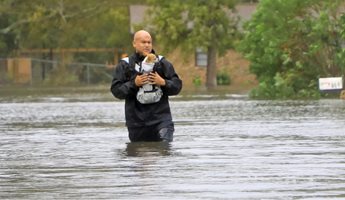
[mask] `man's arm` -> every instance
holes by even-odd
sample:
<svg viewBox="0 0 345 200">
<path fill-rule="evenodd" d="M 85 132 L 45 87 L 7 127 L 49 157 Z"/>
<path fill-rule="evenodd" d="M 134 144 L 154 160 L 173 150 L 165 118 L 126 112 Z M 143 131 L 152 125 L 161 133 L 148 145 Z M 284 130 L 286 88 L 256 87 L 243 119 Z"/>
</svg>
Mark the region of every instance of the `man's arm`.
<svg viewBox="0 0 345 200">
<path fill-rule="evenodd" d="M 182 81 L 177 74 L 174 69 L 173 65 L 169 62 L 167 60 L 163 59 L 162 62 L 163 66 L 163 70 L 165 78 L 164 77 L 165 83 L 165 85 L 161 87 L 163 91 L 164 92 L 168 95 L 176 95 L 181 91 L 182 87 Z"/>
<path fill-rule="evenodd" d="M 114 96 L 119 99 L 124 99 L 129 95 L 135 95 L 138 89 L 136 85 L 135 84 L 135 80 L 131 76 L 131 74 L 129 70 L 125 71 L 127 66 L 129 68 L 128 64 L 123 61 L 121 61 L 116 67 L 113 74 L 113 79 L 111 85 L 111 91 Z"/>
</svg>

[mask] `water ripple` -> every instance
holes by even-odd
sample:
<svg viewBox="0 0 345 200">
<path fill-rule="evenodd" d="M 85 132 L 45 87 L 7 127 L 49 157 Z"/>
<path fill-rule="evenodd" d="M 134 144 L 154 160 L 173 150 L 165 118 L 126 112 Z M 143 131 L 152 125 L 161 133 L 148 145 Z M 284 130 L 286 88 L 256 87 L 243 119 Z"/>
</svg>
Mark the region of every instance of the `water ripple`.
<svg viewBox="0 0 345 200">
<path fill-rule="evenodd" d="M 77 102 L 64 101 L 50 99 L 50 101 L 34 102 L 0 103 L 0 199 L 7 199 L 326 199 L 330 198 L 345 199 L 345 102 L 338 100 L 300 101 L 254 101 L 243 99 L 185 101 L 179 100 L 170 102 L 175 122 L 175 141 L 169 144 L 157 142 L 149 143 L 129 143 L 124 120 L 123 102 Z"/>
</svg>

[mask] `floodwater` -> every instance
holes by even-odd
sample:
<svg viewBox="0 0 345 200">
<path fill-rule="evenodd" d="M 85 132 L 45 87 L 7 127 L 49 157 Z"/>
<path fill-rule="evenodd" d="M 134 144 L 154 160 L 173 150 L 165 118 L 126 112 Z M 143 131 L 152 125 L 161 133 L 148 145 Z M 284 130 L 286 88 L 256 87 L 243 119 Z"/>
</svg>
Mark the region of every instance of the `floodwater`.
<svg viewBox="0 0 345 200">
<path fill-rule="evenodd" d="M 345 199 L 345 101 L 336 99 L 309 101 L 256 101 L 243 98 L 184 100 L 176 98 L 170 102 L 175 122 L 174 142 L 167 144 L 158 142 L 146 143 L 129 143 L 124 122 L 124 101 L 102 101 L 96 100 L 74 101 L 61 97 L 47 97 L 33 101 L 2 101 L 0 107 L 0 199 L 230 199 Z"/>
</svg>

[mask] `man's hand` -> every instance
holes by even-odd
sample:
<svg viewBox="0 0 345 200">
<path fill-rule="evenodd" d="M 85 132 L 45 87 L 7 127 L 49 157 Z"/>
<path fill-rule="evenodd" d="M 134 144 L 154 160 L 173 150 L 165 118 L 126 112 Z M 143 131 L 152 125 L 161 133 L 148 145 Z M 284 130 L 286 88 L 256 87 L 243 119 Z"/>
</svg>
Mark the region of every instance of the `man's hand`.
<svg viewBox="0 0 345 200">
<path fill-rule="evenodd" d="M 148 79 L 149 83 L 152 84 L 160 86 L 165 86 L 166 84 L 165 78 L 164 80 L 157 72 L 151 72 L 150 74 L 149 72 Z"/>
<path fill-rule="evenodd" d="M 135 85 L 139 87 L 144 85 L 145 84 L 151 84 L 161 86 L 165 86 L 166 83 L 164 79 L 156 72 L 152 72 L 148 74 L 137 75 L 135 79 Z"/>
<path fill-rule="evenodd" d="M 137 75 L 135 79 L 135 85 L 139 87 L 144 85 L 145 84 L 149 83 L 149 81 L 148 74 L 140 74 L 142 75 Z"/>
</svg>

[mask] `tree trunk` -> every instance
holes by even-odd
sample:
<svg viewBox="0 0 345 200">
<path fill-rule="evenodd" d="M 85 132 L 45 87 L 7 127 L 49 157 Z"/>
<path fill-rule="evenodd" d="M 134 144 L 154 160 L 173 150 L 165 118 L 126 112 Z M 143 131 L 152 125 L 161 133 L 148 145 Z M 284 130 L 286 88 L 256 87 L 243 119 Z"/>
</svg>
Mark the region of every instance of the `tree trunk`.
<svg viewBox="0 0 345 200">
<path fill-rule="evenodd" d="M 214 46 L 210 46 L 209 48 L 208 46 L 207 57 L 207 65 L 206 82 L 206 88 L 208 89 L 212 89 L 216 87 L 217 85 L 216 77 L 217 73 L 216 60 L 217 52 L 217 48 Z"/>
</svg>

